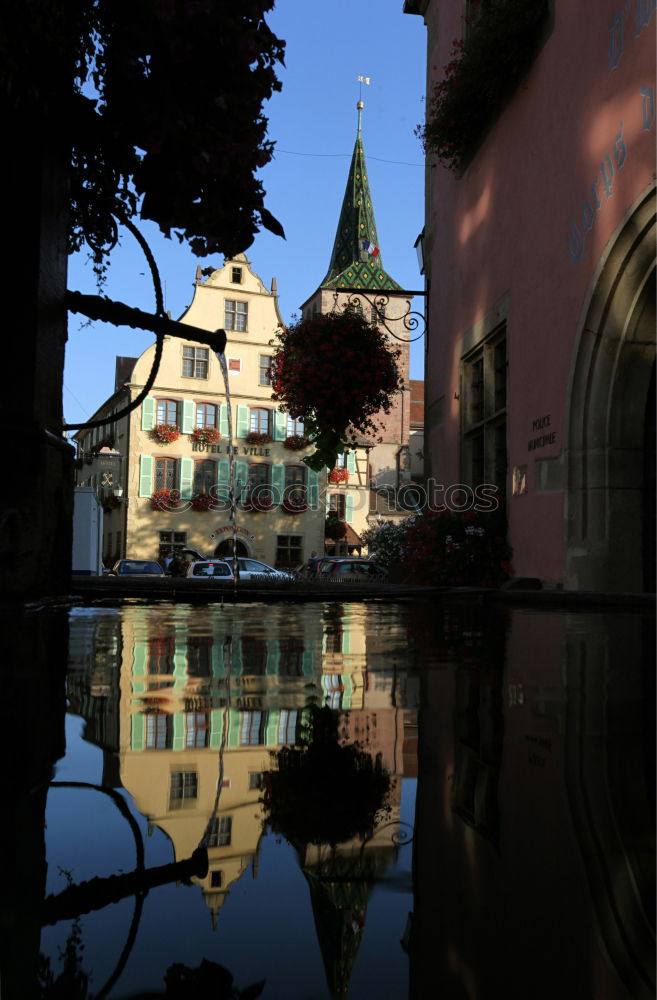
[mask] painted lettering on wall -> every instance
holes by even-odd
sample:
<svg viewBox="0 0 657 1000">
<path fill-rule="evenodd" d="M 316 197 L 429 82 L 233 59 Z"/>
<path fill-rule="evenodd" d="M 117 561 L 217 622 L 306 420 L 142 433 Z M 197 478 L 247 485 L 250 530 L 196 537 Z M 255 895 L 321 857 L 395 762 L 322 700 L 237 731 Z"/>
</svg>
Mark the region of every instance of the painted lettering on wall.
<svg viewBox="0 0 657 1000">
<path fill-rule="evenodd" d="M 535 418 L 532 422 L 532 432 L 543 431 L 543 433 L 535 437 L 531 438 L 528 442 L 528 451 L 534 450 L 556 443 L 556 432 L 549 430 L 551 423 L 551 414 L 547 414 Z"/>
<path fill-rule="evenodd" d="M 210 445 L 198 442 L 192 442 L 192 452 L 199 452 L 221 454 L 228 454 L 239 455 L 239 450 L 238 446 L 232 446 L 232 450 L 229 446 L 217 445 Z M 242 451 L 245 456 L 250 456 L 269 457 L 271 453 L 271 449 L 262 447 L 252 446 L 242 446 Z"/>
<path fill-rule="evenodd" d="M 625 163 L 628 151 L 623 138 L 623 122 L 621 122 L 610 152 L 605 155 L 594 178 L 583 204 L 579 220 L 572 221 L 568 239 L 568 253 L 573 261 L 579 260 L 584 250 L 586 235 L 593 227 L 596 215 L 602 207 L 605 201 L 612 197 L 615 179 Z"/>
<path fill-rule="evenodd" d="M 609 26 L 609 45 L 608 49 L 609 71 L 614 71 L 619 64 L 625 48 L 626 33 L 635 38 L 639 36 L 648 24 L 657 7 L 657 0 L 627 0 L 624 6 L 617 10 Z"/>
</svg>

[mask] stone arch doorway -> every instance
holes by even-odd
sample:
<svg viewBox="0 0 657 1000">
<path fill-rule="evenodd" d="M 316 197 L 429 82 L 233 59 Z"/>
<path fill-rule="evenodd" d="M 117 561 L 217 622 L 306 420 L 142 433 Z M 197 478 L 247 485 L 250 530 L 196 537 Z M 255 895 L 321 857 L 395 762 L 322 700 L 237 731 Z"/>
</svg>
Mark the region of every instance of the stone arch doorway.
<svg viewBox="0 0 657 1000">
<path fill-rule="evenodd" d="M 654 587 L 654 561 L 649 549 L 655 538 L 654 505 L 649 503 L 649 493 L 654 491 L 654 451 L 649 443 L 655 432 L 650 413 L 655 355 L 655 188 L 638 202 L 601 260 L 581 322 L 570 386 L 566 455 L 566 587 L 594 591 L 637 592 Z"/>
<path fill-rule="evenodd" d="M 223 539 L 215 548 L 214 556 L 224 558 L 233 556 L 233 538 Z M 236 554 L 238 557 L 249 556 L 248 546 L 238 538 L 236 544 Z"/>
</svg>

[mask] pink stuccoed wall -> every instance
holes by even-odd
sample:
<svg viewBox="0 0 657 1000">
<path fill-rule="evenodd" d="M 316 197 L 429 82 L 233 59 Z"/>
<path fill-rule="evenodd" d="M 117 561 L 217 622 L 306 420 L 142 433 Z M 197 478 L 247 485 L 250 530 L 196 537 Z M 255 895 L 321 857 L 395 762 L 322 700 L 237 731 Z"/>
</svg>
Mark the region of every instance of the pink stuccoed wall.
<svg viewBox="0 0 657 1000">
<path fill-rule="evenodd" d="M 564 581 L 564 490 L 536 492 L 535 460 L 559 456 L 565 443 L 569 385 L 580 323 L 605 250 L 655 179 L 655 0 L 556 2 L 552 29 L 527 76 L 461 177 L 439 166 L 428 169 L 425 246 L 430 284 L 427 365 L 426 450 L 430 456 L 430 473 L 443 484 L 460 482 L 459 378 L 463 335 L 499 303 L 508 303 L 508 512 L 516 575 L 538 577 L 555 584 Z M 452 39 L 462 37 L 461 2 L 430 0 L 424 13 L 428 31 L 428 93 L 449 60 Z M 527 464 L 527 494 L 511 496 L 511 468 Z M 554 442 L 529 452 L 527 442 L 543 433 L 555 433 Z M 549 414 L 549 427 L 534 431 L 533 422 Z M 436 418 L 439 397 L 444 397 L 444 419 Z"/>
</svg>

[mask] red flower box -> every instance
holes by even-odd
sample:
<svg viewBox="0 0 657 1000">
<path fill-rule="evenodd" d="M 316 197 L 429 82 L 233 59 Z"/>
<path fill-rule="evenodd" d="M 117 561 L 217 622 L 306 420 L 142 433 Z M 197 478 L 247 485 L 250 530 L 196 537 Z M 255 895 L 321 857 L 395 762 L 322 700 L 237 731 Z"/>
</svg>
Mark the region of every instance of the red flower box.
<svg viewBox="0 0 657 1000">
<path fill-rule="evenodd" d="M 220 440 L 221 436 L 218 430 L 213 427 L 197 427 L 192 431 L 190 436 L 195 443 L 208 445 L 213 444 Z"/>
<path fill-rule="evenodd" d="M 328 475 L 328 481 L 333 484 L 348 483 L 349 475 L 347 468 L 340 468 L 336 467 L 331 470 Z"/>
<path fill-rule="evenodd" d="M 180 493 L 176 490 L 166 488 L 162 488 L 151 495 L 151 506 L 153 510 L 164 511 L 169 511 L 176 510 L 180 503 Z"/>
<path fill-rule="evenodd" d="M 153 429 L 151 433 L 154 440 L 161 444 L 167 444 L 176 441 L 180 435 L 180 430 L 177 425 L 167 424 L 157 424 Z"/>
</svg>

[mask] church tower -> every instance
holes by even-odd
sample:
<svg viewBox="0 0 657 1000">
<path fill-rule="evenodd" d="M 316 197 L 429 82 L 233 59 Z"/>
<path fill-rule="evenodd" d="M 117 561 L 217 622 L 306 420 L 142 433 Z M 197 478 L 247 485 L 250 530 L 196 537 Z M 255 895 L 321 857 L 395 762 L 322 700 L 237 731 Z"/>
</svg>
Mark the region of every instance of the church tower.
<svg viewBox="0 0 657 1000">
<path fill-rule="evenodd" d="M 410 478 L 409 444 L 410 412 L 409 360 L 409 332 L 403 322 L 411 307 L 411 299 L 384 268 L 378 237 L 362 139 L 362 119 L 363 101 L 357 103 L 358 119 L 357 134 L 333 248 L 327 273 L 317 289 L 301 306 L 302 318 L 343 310 L 348 304 L 360 311 L 367 320 L 377 323 L 386 333 L 392 347 L 401 349 L 402 353 L 399 362 L 405 385 L 404 390 L 397 396 L 389 414 L 380 413 L 376 420 L 383 428 L 369 448 L 369 479 L 377 486 L 399 486 Z"/>
</svg>

